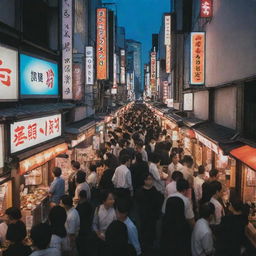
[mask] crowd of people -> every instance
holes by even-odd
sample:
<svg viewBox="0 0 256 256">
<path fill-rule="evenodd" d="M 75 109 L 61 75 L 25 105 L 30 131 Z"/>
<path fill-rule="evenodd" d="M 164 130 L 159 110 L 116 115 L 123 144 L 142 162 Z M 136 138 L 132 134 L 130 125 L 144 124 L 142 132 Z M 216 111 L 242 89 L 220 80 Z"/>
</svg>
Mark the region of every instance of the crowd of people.
<svg viewBox="0 0 256 256">
<path fill-rule="evenodd" d="M 60 168 L 54 168 L 53 173 L 55 178 L 49 190 L 50 204 L 50 212 L 47 222 L 34 225 L 30 231 L 31 247 L 23 241 L 27 236 L 26 226 L 21 220 L 22 216 L 20 210 L 16 208 L 10 208 L 6 210 L 6 221 L 0 225 L 0 241 L 9 240 L 9 247 L 3 252 L 3 256 L 58 256 L 62 255 L 97 256 L 133 256 L 137 255 L 188 256 L 238 256 L 244 253 L 243 249 L 246 245 L 245 228 L 248 222 L 248 210 L 235 193 L 231 193 L 228 203 L 222 201 L 222 184 L 218 179 L 218 170 L 214 169 L 210 170 L 209 178 L 204 166 L 195 166 L 192 156 L 185 155 L 182 146 L 174 147 L 171 138 L 161 127 L 154 113 L 143 104 L 135 104 L 120 120 L 120 125 L 109 130 L 104 148 L 97 152 L 102 160 L 95 165 L 91 165 L 88 171 L 82 170 L 79 162 L 72 161 L 73 172 L 69 179 L 69 192 L 65 195 L 65 183 L 61 176 L 62 172 Z M 96 172 L 99 166 L 104 166 L 104 172 L 100 178 Z"/>
</svg>

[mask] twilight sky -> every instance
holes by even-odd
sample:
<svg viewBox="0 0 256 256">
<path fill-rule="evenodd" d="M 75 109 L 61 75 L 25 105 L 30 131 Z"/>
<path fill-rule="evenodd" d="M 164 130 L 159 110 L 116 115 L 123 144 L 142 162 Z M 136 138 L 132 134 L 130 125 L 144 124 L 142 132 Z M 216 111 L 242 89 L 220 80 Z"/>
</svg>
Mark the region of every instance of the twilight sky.
<svg viewBox="0 0 256 256">
<path fill-rule="evenodd" d="M 161 18 L 164 12 L 170 12 L 170 4 L 171 0 L 113 0 L 113 2 L 117 3 L 118 21 L 118 26 L 124 26 L 126 30 L 126 39 L 133 39 L 141 42 L 142 46 L 143 58 L 142 63 L 145 63 L 149 61 L 148 52 L 151 48 L 152 43 L 151 38 L 152 33 L 159 33 L 161 22 Z"/>
</svg>

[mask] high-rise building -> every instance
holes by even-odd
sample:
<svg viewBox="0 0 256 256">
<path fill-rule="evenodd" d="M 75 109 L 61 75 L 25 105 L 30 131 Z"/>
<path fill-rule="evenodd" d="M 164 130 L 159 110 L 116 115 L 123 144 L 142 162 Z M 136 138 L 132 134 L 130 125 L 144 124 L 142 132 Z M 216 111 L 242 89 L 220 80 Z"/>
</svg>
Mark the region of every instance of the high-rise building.
<svg viewBox="0 0 256 256">
<path fill-rule="evenodd" d="M 135 90 L 136 94 L 142 93 L 144 88 L 142 79 L 142 47 L 140 42 L 130 39 L 126 41 L 127 63 L 127 72 L 129 73 L 133 73 L 134 70 L 134 72 Z"/>
</svg>

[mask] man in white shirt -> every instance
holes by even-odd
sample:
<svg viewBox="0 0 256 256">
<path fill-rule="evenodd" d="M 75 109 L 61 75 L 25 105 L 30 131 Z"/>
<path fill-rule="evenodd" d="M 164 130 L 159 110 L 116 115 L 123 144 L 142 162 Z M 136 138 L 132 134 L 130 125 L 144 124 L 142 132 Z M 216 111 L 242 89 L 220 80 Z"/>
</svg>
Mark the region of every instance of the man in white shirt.
<svg viewBox="0 0 256 256">
<path fill-rule="evenodd" d="M 78 235 L 80 227 L 80 219 L 79 214 L 75 208 L 73 208 L 73 205 L 72 198 L 66 195 L 64 195 L 61 199 L 61 204 L 60 204 L 66 211 L 67 215 L 67 219 L 65 225 L 68 237 L 69 237 L 71 250 L 74 252 L 76 251 L 76 238 Z"/>
<path fill-rule="evenodd" d="M 168 171 L 169 179 L 170 179 L 173 172 L 176 171 L 182 171 L 183 167 L 184 166 L 180 163 L 179 162 L 180 158 L 179 160 L 179 154 L 175 153 L 172 157 L 172 162 L 168 167 Z"/>
<path fill-rule="evenodd" d="M 142 160 L 148 162 L 148 155 L 146 151 L 143 147 L 143 142 L 141 141 L 136 144 L 136 148 L 137 152 L 141 153 L 142 155 Z"/>
<path fill-rule="evenodd" d="M 176 183 L 177 185 L 177 192 L 171 195 L 170 197 L 178 197 L 182 199 L 184 203 L 184 210 L 185 216 L 187 220 L 191 227 L 193 227 L 195 222 L 194 218 L 194 214 L 192 205 L 191 200 L 187 197 L 186 196 L 187 191 L 189 188 L 189 184 L 187 180 L 183 179 L 178 179 Z M 165 209 L 164 210 L 165 212 Z"/>
<path fill-rule="evenodd" d="M 195 194 L 196 202 L 199 202 L 201 200 L 202 196 L 202 186 L 205 181 L 205 167 L 202 165 L 198 167 L 198 176 L 194 178 L 194 190 Z"/>
<path fill-rule="evenodd" d="M 214 181 L 210 183 L 210 191 L 212 192 L 212 196 L 210 201 L 214 206 L 215 208 L 214 217 L 211 221 L 210 224 L 213 225 L 219 225 L 221 222 L 221 218 L 225 215 L 223 207 L 219 201 L 220 199 L 221 201 L 222 193 L 222 186 L 220 182 L 218 181 Z"/>
<path fill-rule="evenodd" d="M 120 166 L 116 168 L 115 172 L 112 178 L 112 181 L 116 189 L 122 189 L 129 190 L 132 195 L 133 193 L 133 188 L 132 184 L 131 173 L 129 169 L 128 168 L 130 165 L 130 156 L 128 155 L 122 155 L 120 159 L 121 164 Z"/>
<path fill-rule="evenodd" d="M 201 217 L 196 223 L 192 234 L 191 245 L 192 252 L 192 256 L 212 256 L 214 253 L 213 240 L 213 236 L 209 223 L 214 213 L 214 205 L 210 203 L 206 203 L 200 207 L 200 217 Z"/>
</svg>

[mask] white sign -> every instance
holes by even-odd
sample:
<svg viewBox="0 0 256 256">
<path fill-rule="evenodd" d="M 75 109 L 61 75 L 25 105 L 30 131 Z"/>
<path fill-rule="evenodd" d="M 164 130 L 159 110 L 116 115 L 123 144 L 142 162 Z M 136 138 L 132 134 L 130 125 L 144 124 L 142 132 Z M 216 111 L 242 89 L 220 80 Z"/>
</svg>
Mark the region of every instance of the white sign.
<svg viewBox="0 0 256 256">
<path fill-rule="evenodd" d="M 61 129 L 62 131 L 61 122 L 61 114 L 60 114 L 39 118 L 23 121 L 15 122 L 11 125 L 10 129 L 11 143 L 11 154 L 31 147 L 57 137 L 61 136 Z"/>
<path fill-rule="evenodd" d="M 121 59 L 120 76 L 121 84 L 125 84 L 126 83 L 126 79 L 125 70 L 126 72 L 125 67 L 125 50 L 121 49 L 120 51 Z"/>
<path fill-rule="evenodd" d="M 86 85 L 93 85 L 94 83 L 94 68 L 93 51 L 93 47 L 89 46 L 87 46 L 86 49 Z"/>
<path fill-rule="evenodd" d="M 2 125 L 0 125 L 0 168 L 3 168 L 4 166 L 4 126 Z"/>
<path fill-rule="evenodd" d="M 63 94 L 63 99 L 68 100 L 73 98 L 72 89 L 72 53 L 73 49 L 72 42 L 72 32 L 73 34 L 72 27 L 72 0 L 62 0 L 62 74 L 63 72 L 62 79 L 63 89 L 62 96 Z"/>
<path fill-rule="evenodd" d="M 213 151 L 217 154 L 219 153 L 218 148 L 218 146 L 201 135 L 199 133 L 195 132 L 196 138 L 199 141 Z"/>
<path fill-rule="evenodd" d="M 165 15 L 165 45 L 171 45 L 171 16 L 172 15 L 169 14 Z"/>
<path fill-rule="evenodd" d="M 14 100 L 18 99 L 18 52 L 2 46 L 0 46 L 0 96 L 0 100 Z"/>
<path fill-rule="evenodd" d="M 111 92 L 113 94 L 117 94 L 117 54 L 114 54 L 113 63 L 113 86 Z"/>
<path fill-rule="evenodd" d="M 183 110 L 186 111 L 192 111 L 193 109 L 193 93 L 188 93 L 184 94 L 184 101 Z"/>
</svg>

